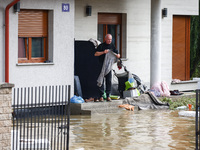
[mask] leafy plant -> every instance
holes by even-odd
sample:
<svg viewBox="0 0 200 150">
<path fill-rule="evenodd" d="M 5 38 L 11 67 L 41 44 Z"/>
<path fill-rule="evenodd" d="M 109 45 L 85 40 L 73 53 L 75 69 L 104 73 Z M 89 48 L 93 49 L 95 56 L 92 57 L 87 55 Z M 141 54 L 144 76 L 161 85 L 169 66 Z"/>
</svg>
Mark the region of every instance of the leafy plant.
<svg viewBox="0 0 200 150">
<path fill-rule="evenodd" d="M 166 98 L 161 99 L 162 102 L 166 102 L 169 103 L 170 107 L 168 107 L 172 110 L 174 110 L 178 107 L 183 106 L 187 106 L 188 108 L 188 104 L 192 104 L 193 108 L 192 106 L 193 111 L 196 107 L 196 99 L 195 98 L 183 97 L 182 98 L 173 100 L 170 98 L 164 97 Z"/>
<path fill-rule="evenodd" d="M 200 16 L 191 16 L 190 34 L 190 74 L 191 78 L 196 77 L 200 77 L 200 68 L 199 70 L 200 64 Z"/>
<path fill-rule="evenodd" d="M 167 103 L 172 104 L 172 99 L 170 98 L 165 97 L 160 101 Z"/>
</svg>

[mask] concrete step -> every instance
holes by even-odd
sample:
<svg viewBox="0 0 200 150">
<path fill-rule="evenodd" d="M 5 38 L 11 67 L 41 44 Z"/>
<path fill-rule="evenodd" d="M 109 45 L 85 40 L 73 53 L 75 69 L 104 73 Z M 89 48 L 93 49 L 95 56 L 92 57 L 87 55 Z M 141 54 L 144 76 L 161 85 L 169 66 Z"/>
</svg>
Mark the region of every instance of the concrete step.
<svg viewBox="0 0 200 150">
<path fill-rule="evenodd" d="M 171 83 L 170 88 L 169 86 L 170 90 L 188 91 L 193 91 L 197 89 L 198 89 L 198 81 L 196 80 L 191 80 L 187 81 L 181 81 L 178 83 Z"/>
<path fill-rule="evenodd" d="M 120 99 L 118 100 L 112 100 L 112 102 L 105 102 L 107 101 L 101 102 L 91 102 L 78 104 L 76 103 L 71 103 L 71 115 L 90 115 L 96 113 L 119 113 L 120 111 L 126 109 L 117 107 L 122 104 L 124 99 Z M 194 92 L 182 92 L 184 93 L 183 95 L 173 96 L 167 97 L 172 99 L 174 99 L 173 100 L 182 98 L 183 97 L 195 98 L 196 97 L 196 93 Z M 135 105 L 134 111 L 138 111 L 138 107 L 136 106 Z M 165 97 L 158 97 L 158 99 L 162 99 Z"/>
<path fill-rule="evenodd" d="M 101 102 L 93 102 L 77 104 L 72 103 L 71 106 L 71 115 L 90 115 L 96 113 L 117 113 L 123 109 L 126 109 L 117 107 L 123 103 L 123 99 L 119 99 L 121 100 L 112 100 L 112 102 L 105 102 L 107 101 Z M 137 111 L 138 109 L 138 107 L 135 107 L 134 111 Z"/>
<path fill-rule="evenodd" d="M 93 110 L 100 109 L 104 108 L 102 109 L 107 109 L 116 108 L 123 103 L 123 99 L 119 99 L 121 100 L 112 100 L 112 102 L 105 102 L 107 101 L 101 102 L 94 102 L 84 103 L 81 105 L 81 109 L 84 110 Z"/>
</svg>

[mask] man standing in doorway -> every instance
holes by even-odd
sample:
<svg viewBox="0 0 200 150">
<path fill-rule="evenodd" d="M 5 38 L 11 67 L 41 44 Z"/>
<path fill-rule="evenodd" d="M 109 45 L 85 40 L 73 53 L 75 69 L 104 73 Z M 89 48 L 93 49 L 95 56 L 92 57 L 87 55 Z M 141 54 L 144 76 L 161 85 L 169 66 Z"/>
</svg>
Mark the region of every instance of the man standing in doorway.
<svg viewBox="0 0 200 150">
<path fill-rule="evenodd" d="M 107 34 L 105 37 L 105 42 L 101 44 L 97 47 L 97 50 L 94 55 L 97 56 L 99 56 L 99 61 L 102 69 L 102 67 L 104 62 L 105 56 L 109 51 L 114 51 L 112 52 L 116 53 L 116 57 L 119 58 L 120 58 L 120 54 L 118 54 L 118 50 L 115 47 L 113 43 L 112 45 L 112 36 L 111 34 Z M 111 94 L 112 77 L 112 69 L 106 76 L 105 74 L 106 87 L 106 91 L 107 101 L 110 102 L 111 102 L 110 94 Z M 99 97 L 100 97 L 99 101 L 102 102 L 104 101 L 103 97 L 104 91 L 104 81 L 103 79 L 103 83 L 99 88 Z"/>
</svg>

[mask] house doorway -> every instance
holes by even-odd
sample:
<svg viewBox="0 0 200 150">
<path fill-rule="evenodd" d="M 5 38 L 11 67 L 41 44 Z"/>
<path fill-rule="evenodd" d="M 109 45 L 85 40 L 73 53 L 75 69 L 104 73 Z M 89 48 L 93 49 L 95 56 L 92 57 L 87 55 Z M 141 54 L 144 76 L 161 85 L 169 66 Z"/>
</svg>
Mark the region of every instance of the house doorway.
<svg viewBox="0 0 200 150">
<path fill-rule="evenodd" d="M 98 13 L 98 40 L 102 42 L 104 42 L 104 38 L 106 34 L 111 34 L 112 36 L 112 42 L 115 46 L 117 50 L 118 49 L 120 54 L 122 55 L 122 50 L 121 52 L 122 46 L 122 32 L 121 34 L 122 28 L 122 14 L 114 13 Z"/>
<path fill-rule="evenodd" d="M 190 79 L 190 16 L 173 16 L 173 42 L 172 61 L 172 77 L 173 79 L 188 80 Z"/>
</svg>

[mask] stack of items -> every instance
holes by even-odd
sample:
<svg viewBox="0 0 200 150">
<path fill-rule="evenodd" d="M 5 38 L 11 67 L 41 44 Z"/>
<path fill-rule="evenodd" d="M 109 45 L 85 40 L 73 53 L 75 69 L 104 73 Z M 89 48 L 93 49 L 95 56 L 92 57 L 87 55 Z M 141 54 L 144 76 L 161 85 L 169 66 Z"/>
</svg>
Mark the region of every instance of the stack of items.
<svg viewBox="0 0 200 150">
<path fill-rule="evenodd" d="M 133 79 L 135 78 L 130 78 L 129 80 L 125 82 L 125 91 L 123 91 L 123 98 L 130 97 L 136 97 L 140 95 L 140 93 L 138 89 L 136 88 L 137 86 L 137 84 L 135 80 Z"/>
</svg>

